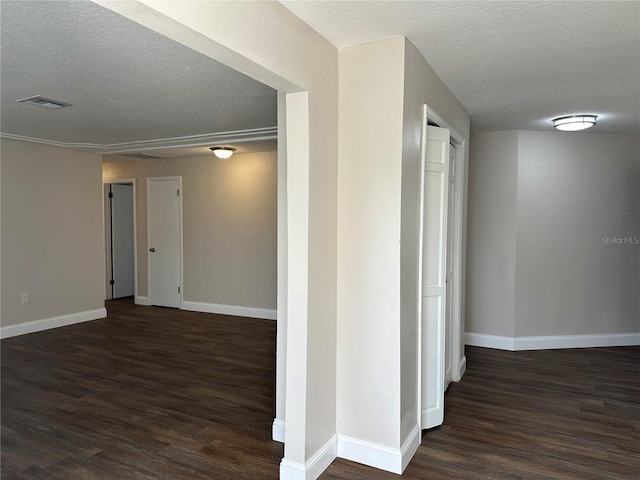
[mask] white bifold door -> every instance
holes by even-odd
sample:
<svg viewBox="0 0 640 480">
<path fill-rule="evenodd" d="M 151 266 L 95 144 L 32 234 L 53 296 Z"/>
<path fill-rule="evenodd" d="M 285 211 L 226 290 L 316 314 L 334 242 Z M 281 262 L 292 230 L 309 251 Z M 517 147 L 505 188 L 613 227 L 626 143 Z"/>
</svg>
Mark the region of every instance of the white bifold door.
<svg viewBox="0 0 640 480">
<path fill-rule="evenodd" d="M 449 175 L 449 155 L 450 131 L 439 127 L 426 126 L 425 156 L 423 225 L 422 305 L 421 330 L 422 334 L 421 383 L 421 425 L 424 430 L 442 424 L 444 417 L 446 323 L 447 230 Z"/>
<path fill-rule="evenodd" d="M 181 177 L 155 177 L 148 179 L 147 186 L 148 256 L 148 277 L 149 301 L 151 305 L 181 308 L 181 266 L 182 258 Z"/>
</svg>

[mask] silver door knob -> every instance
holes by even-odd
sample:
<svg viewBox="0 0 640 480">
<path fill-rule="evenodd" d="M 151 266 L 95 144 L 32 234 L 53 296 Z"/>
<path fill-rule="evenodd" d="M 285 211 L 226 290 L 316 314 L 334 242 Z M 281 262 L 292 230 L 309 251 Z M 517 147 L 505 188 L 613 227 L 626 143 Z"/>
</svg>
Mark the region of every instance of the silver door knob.
<svg viewBox="0 0 640 480">
<path fill-rule="evenodd" d="M 154 251 L 155 253 L 155 248 L 150 248 L 149 251 L 153 253 Z"/>
</svg>

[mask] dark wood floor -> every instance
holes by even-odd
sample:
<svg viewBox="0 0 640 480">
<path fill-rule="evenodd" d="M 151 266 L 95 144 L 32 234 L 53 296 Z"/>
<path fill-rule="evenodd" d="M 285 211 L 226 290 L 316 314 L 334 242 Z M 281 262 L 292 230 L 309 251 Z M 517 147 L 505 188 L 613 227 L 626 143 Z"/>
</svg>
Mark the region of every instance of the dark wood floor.
<svg viewBox="0 0 640 480">
<path fill-rule="evenodd" d="M 424 433 L 422 444 L 401 478 L 427 480 L 532 479 L 539 480 L 640 479 L 640 347 L 601 348 L 510 352 L 479 348 L 467 347 L 468 369 L 461 382 L 450 386 L 446 396 L 445 422 L 441 427 Z M 322 476 L 321 480 L 389 480 L 399 478 L 392 474 L 379 473 L 373 469 L 337 459 Z"/>
<path fill-rule="evenodd" d="M 144 307 L 118 301 L 108 303 L 108 319 L 2 340 L 2 480 L 95 480 L 276 479 L 283 446 L 269 438 L 274 411 L 275 322 Z M 463 381 L 448 388 L 445 425 L 425 433 L 421 446 L 402 478 L 427 480 L 444 479 L 640 479 L 640 347 L 529 352 L 507 352 L 467 347 L 468 369 Z M 396 475 L 337 459 L 320 479 L 373 480 L 398 479 Z"/>
</svg>

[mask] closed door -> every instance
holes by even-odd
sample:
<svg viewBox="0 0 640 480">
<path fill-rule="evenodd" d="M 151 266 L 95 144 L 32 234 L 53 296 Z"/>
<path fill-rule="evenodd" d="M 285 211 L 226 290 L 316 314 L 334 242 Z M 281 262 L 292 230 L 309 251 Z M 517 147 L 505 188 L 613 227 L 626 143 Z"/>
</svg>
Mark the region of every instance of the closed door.
<svg viewBox="0 0 640 480">
<path fill-rule="evenodd" d="M 421 330 L 422 334 L 421 383 L 421 421 L 423 430 L 442 424 L 444 416 L 444 400 L 445 380 L 444 376 L 446 295 L 448 189 L 450 132 L 446 129 L 426 126 L 423 223 L 422 307 Z"/>
<path fill-rule="evenodd" d="M 134 246 L 133 184 L 112 184 L 110 188 L 111 220 L 111 242 L 112 252 L 111 256 L 112 266 L 112 298 L 120 298 L 134 295 Z"/>
<path fill-rule="evenodd" d="M 148 216 L 148 270 L 149 300 L 151 305 L 181 308 L 181 289 L 180 284 L 181 276 L 182 238 L 181 215 L 181 177 L 157 177 L 148 179 Z"/>
</svg>

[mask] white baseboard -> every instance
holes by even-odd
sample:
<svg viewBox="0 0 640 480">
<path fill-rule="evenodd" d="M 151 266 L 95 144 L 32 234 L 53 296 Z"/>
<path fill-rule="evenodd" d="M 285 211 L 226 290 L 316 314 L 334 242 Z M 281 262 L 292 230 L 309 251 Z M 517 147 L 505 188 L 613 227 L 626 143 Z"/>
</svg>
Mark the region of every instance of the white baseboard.
<svg viewBox="0 0 640 480">
<path fill-rule="evenodd" d="M 403 472 L 415 454 L 421 442 L 421 430 L 419 425 L 416 425 L 401 448 L 402 469 L 401 473 Z"/>
<path fill-rule="evenodd" d="M 420 430 L 417 424 L 402 447 L 400 449 L 396 449 L 363 440 L 340 434 L 337 435 L 337 456 L 346 459 L 387 471 L 398 474 L 402 473 L 415 453 L 420 443 Z"/>
<path fill-rule="evenodd" d="M 466 356 L 463 355 L 459 365 L 458 378 L 454 381 L 460 381 L 466 371 L 466 362 L 467 364 Z"/>
<path fill-rule="evenodd" d="M 515 338 L 515 350 L 559 349 L 572 348 L 607 347 L 640 345 L 640 331 L 639 333 L 617 334 L 570 335 L 562 336 L 552 336 L 518 337 Z"/>
<path fill-rule="evenodd" d="M 316 480 L 333 461 L 336 457 L 336 437 L 333 436 L 304 464 L 302 464 L 283 459 L 280 465 L 280 480 Z"/>
<path fill-rule="evenodd" d="M 499 336 L 484 334 L 465 332 L 465 345 L 482 347 L 513 351 L 515 348 L 515 342 L 513 337 Z"/>
<path fill-rule="evenodd" d="M 281 463 L 281 479 L 300 479 L 317 478 L 337 456 L 342 458 L 395 473 L 401 474 L 414 456 L 421 442 L 421 429 L 416 425 L 402 446 L 400 450 L 394 449 L 347 436 L 339 434 L 332 440 L 336 446 L 332 447 L 328 441 L 308 462 L 306 466 L 298 463 L 288 461 L 283 459 Z M 274 418 L 272 429 L 273 440 L 284 442 L 284 435 L 285 421 Z M 315 477 L 309 473 L 319 471 Z"/>
<path fill-rule="evenodd" d="M 275 418 L 272 425 L 272 439 L 279 442 L 284 443 L 285 439 L 285 421 Z"/>
<path fill-rule="evenodd" d="M 93 320 L 106 317 L 107 313 L 105 307 L 93 310 L 85 311 L 61 316 L 26 322 L 14 325 L 5 326 L 0 328 L 0 338 L 7 338 L 46 330 Z"/>
<path fill-rule="evenodd" d="M 149 297 L 145 296 L 135 296 L 134 301 L 135 304 L 140 305 L 144 305 L 149 306 L 150 304 L 150 302 Z"/>
<path fill-rule="evenodd" d="M 227 315 L 276 320 L 277 316 L 275 309 L 267 309 L 229 305 L 205 303 L 188 301 L 182 301 L 182 309 L 192 311 L 221 314 Z"/>
<path fill-rule="evenodd" d="M 468 345 L 514 351 L 527 350 L 603 347 L 640 345 L 640 333 L 575 335 L 547 336 L 519 337 L 509 337 L 489 335 L 465 332 L 465 344 Z"/>
</svg>

